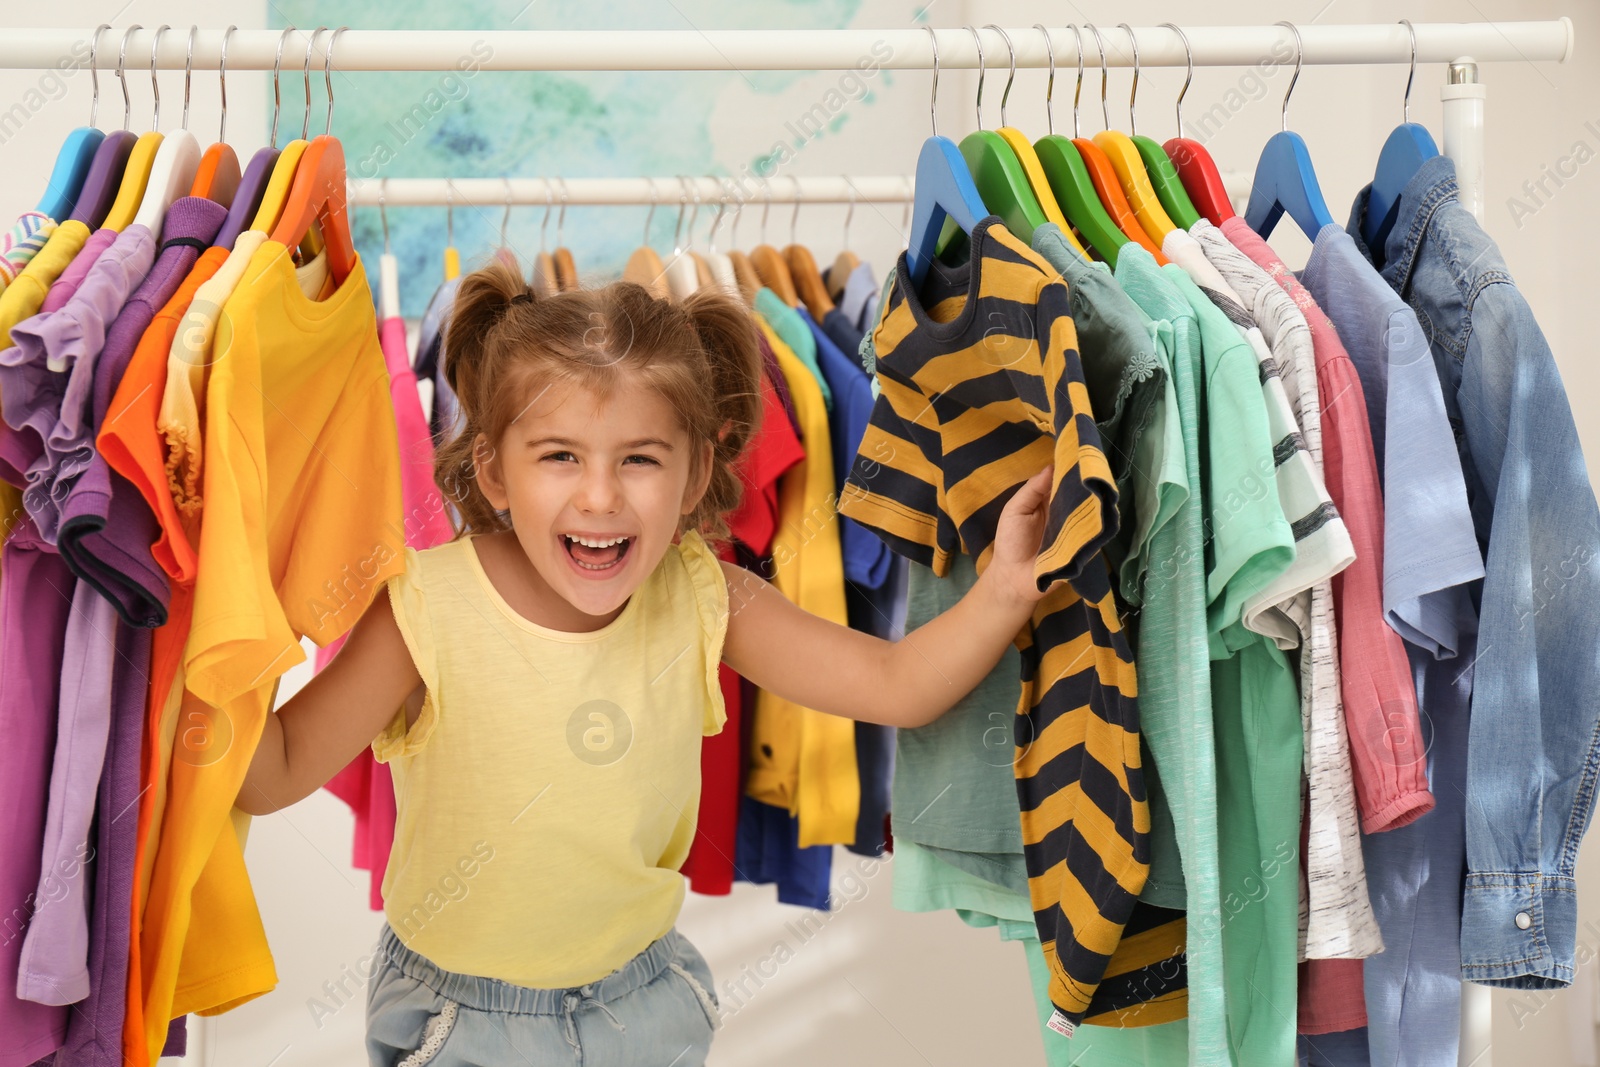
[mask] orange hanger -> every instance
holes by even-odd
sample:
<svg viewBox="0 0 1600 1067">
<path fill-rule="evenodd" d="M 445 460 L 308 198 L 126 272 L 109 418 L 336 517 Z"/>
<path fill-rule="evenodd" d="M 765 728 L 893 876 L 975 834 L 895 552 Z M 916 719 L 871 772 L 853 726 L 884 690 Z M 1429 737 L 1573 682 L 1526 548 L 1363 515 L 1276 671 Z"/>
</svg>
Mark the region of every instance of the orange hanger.
<svg viewBox="0 0 1600 1067">
<path fill-rule="evenodd" d="M 1115 170 L 1105 153 L 1092 139 L 1074 138 L 1073 143 L 1079 150 L 1102 204 L 1122 232 L 1152 253 L 1160 266 L 1167 263 L 1158 246 L 1142 228 L 1122 189 Z"/>
<path fill-rule="evenodd" d="M 237 27 L 230 25 L 224 32 L 219 70 L 222 107 L 218 142 L 209 147 L 203 154 L 188 195 L 206 198 L 230 208 L 241 180 L 241 170 L 237 155 L 232 146 L 226 143 L 225 135 L 226 119 L 226 98 L 225 69 L 228 38 Z M 192 27 L 189 40 L 191 58 L 196 28 Z M 187 111 L 188 98 L 186 93 L 185 106 Z"/>
<path fill-rule="evenodd" d="M 1093 141 L 1112 173 L 1114 181 L 1140 230 L 1151 243 L 1139 242 L 1156 251 L 1169 232 L 1176 229 L 1161 207 L 1145 170 L 1142 157 L 1127 135 L 1110 129 L 1108 108 L 1106 100 L 1108 73 L 1103 41 L 1096 25 L 1087 24 L 1094 35 L 1101 60 L 1102 74 L 1101 96 L 1104 130 L 1094 136 Z M 1139 240 L 1127 227 L 1116 211 L 1112 211 L 1112 216 L 1130 237 Z M 1095 176 L 1095 185 L 1099 188 L 1100 180 Z"/>
<path fill-rule="evenodd" d="M 334 31 L 325 55 L 325 72 L 329 101 L 325 133 L 310 142 L 295 173 L 295 180 L 276 227 L 271 231 L 271 240 L 289 249 L 298 245 L 310 234 L 313 223 L 318 225 L 328 258 L 329 271 L 335 285 L 342 284 L 357 262 L 348 220 L 345 156 L 341 141 L 330 135 L 333 106 L 331 78 L 331 54 L 340 29 Z"/>
<path fill-rule="evenodd" d="M 727 254 L 734 271 L 739 289 L 747 304 L 751 303 L 761 287 L 761 281 L 750 260 L 742 251 L 730 250 Z"/>
</svg>

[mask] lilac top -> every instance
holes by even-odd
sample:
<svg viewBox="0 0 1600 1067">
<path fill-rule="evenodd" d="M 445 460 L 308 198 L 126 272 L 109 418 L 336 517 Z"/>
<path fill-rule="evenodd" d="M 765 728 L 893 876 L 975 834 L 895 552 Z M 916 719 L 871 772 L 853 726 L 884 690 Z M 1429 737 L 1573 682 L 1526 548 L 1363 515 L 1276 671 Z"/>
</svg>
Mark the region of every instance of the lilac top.
<svg viewBox="0 0 1600 1067">
<path fill-rule="evenodd" d="M 37 314 L 12 328 L 13 347 L 0 353 L 0 414 L 25 440 L 16 447 L 39 449 L 26 468 L 25 507 L 48 543 L 56 543 L 62 502 L 94 453 L 89 404 L 96 359 L 106 339 L 106 329 L 154 263 L 155 237 L 146 226 L 132 224 L 94 265 L 71 300 L 56 311 Z"/>
<path fill-rule="evenodd" d="M 40 312 L 53 312 L 64 306 L 75 294 L 100 256 L 116 241 L 119 231 L 102 227 L 89 236 L 80 250 L 67 265 L 49 290 L 40 308 Z"/>
<path fill-rule="evenodd" d="M 58 545 L 70 568 L 84 581 L 112 602 L 123 620 L 134 627 L 157 627 L 166 621 L 170 592 L 166 574 L 154 560 L 151 547 L 160 534 L 156 517 L 134 486 L 109 466 L 97 451 L 92 451 L 86 468 L 61 503 Z M 99 433 L 112 400 L 142 336 L 155 315 L 171 297 L 215 235 L 228 211 L 220 204 L 201 197 L 184 197 L 174 202 L 166 216 L 163 241 L 153 267 L 112 323 L 95 366 L 90 410 L 90 442 Z"/>
<path fill-rule="evenodd" d="M 25 923 L 34 913 L 52 757 L 64 636 L 75 580 L 52 548 L 41 539 L 30 517 L 22 515 L 0 553 L 0 676 L 0 807 L 8 816 L 0 821 L 0 914 L 7 916 L 6 936 L 0 937 L 0 1064 L 30 1064 L 60 1047 L 67 1025 L 67 1009 L 20 1000 L 16 983 L 23 940 L 12 921 L 18 916 Z M 83 878 L 82 866 L 57 873 L 59 878 Z"/>
</svg>

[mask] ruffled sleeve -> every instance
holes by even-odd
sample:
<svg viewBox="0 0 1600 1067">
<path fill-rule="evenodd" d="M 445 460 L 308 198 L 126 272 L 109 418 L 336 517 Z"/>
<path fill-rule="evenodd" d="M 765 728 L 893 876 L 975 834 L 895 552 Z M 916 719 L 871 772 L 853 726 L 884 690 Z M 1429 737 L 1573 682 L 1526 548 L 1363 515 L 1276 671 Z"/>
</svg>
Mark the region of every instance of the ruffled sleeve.
<svg viewBox="0 0 1600 1067">
<path fill-rule="evenodd" d="M 439 714 L 438 656 L 429 614 L 423 572 L 429 555 L 451 546 L 422 553 L 410 547 L 405 549 L 405 570 L 386 581 L 391 609 L 408 651 L 423 681 L 424 699 L 418 718 L 407 730 L 404 705 L 397 709 L 395 715 L 372 744 L 373 757 L 382 764 L 399 757 L 409 757 L 421 750 L 436 726 Z"/>
<path fill-rule="evenodd" d="M 705 699 L 702 732 L 707 736 L 720 733 L 726 721 L 726 712 L 719 676 L 719 669 L 729 616 L 727 580 L 715 555 L 698 532 L 690 531 L 680 539 L 678 550 L 689 579 L 701 629 L 705 671 Z"/>
</svg>

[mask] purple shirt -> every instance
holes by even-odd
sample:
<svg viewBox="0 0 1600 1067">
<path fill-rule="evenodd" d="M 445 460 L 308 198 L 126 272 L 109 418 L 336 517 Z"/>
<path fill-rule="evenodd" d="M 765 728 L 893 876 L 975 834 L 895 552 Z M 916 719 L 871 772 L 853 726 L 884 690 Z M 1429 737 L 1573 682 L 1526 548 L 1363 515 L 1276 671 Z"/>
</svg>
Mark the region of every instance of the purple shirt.
<svg viewBox="0 0 1600 1067">
<path fill-rule="evenodd" d="M 57 311 L 67 303 L 80 287 L 90 270 L 102 255 L 117 239 L 119 231 L 102 227 L 89 236 L 78 253 L 64 269 L 47 293 L 40 309 L 41 313 Z"/>
<path fill-rule="evenodd" d="M 0 1064 L 29 1064 L 60 1047 L 67 1027 L 68 1009 L 22 1001 L 17 996 L 18 963 L 28 922 L 35 910 L 54 735 L 64 638 L 75 579 L 51 547 L 39 535 L 30 518 L 21 515 L 0 557 L 0 695 L 0 809 L 8 814 L 0 823 L 0 958 Z M 60 878 L 84 877 L 81 868 L 57 873 Z"/>
<path fill-rule="evenodd" d="M 154 263 L 155 238 L 148 228 L 135 223 L 122 232 L 91 269 L 70 301 L 54 312 L 41 312 L 12 328 L 13 348 L 0 352 L 0 413 L 13 428 L 33 430 L 43 448 L 27 469 L 23 503 L 48 543 L 57 541 L 61 504 L 94 453 L 90 406 L 95 361 L 106 339 L 107 328 Z"/>
<path fill-rule="evenodd" d="M 88 464 L 61 504 L 57 546 L 75 574 L 110 600 L 125 623 L 138 627 L 160 626 L 166 621 L 170 592 L 166 574 L 155 561 L 150 548 L 160 535 L 157 519 L 136 488 L 92 450 Z M 112 400 L 145 329 L 178 288 L 218 230 L 228 211 L 219 203 L 200 197 L 184 197 L 172 203 L 163 226 L 164 240 L 152 268 L 112 323 L 95 366 L 90 410 L 91 440 L 98 435 Z"/>
</svg>

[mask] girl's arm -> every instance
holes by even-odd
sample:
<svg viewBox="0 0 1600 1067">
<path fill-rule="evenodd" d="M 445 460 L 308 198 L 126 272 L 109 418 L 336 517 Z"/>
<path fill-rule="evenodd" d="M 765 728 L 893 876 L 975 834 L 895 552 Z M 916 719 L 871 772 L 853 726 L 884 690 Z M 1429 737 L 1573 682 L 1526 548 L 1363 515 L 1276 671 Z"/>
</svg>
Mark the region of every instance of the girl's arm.
<svg viewBox="0 0 1600 1067">
<path fill-rule="evenodd" d="M 722 661 L 756 685 L 805 707 L 858 720 L 897 726 L 922 726 L 940 716 L 987 677 L 1041 598 L 1034 579 L 1034 563 L 1042 538 L 1051 472 L 1049 467 L 1020 488 L 1005 507 L 999 520 L 990 563 L 961 602 L 897 642 L 886 641 L 804 612 L 756 574 L 732 564 L 722 564 L 729 581 L 730 614 Z"/>
<path fill-rule="evenodd" d="M 381 732 L 404 703 L 410 724 L 420 709 L 421 680 L 395 621 L 385 587 L 378 594 L 331 663 L 266 720 L 265 729 L 234 804 L 251 815 L 265 815 L 300 800 L 325 784 Z"/>
</svg>

